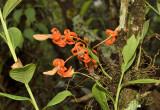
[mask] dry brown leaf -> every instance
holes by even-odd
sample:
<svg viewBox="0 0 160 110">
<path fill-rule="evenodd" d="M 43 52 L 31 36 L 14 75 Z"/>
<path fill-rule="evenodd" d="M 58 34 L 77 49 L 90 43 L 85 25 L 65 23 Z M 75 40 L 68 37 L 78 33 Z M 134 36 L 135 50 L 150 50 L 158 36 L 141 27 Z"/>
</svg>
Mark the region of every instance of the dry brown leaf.
<svg viewBox="0 0 160 110">
<path fill-rule="evenodd" d="M 23 66 L 19 58 L 16 60 L 18 61 L 14 63 L 11 67 L 12 69 L 17 68 L 23 67 Z"/>
</svg>

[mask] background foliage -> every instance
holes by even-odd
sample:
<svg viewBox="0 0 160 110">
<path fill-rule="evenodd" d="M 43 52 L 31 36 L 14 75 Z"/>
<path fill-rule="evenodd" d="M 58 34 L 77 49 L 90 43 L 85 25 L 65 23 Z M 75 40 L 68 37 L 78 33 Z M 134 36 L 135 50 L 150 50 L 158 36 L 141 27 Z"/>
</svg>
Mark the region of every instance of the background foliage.
<svg viewBox="0 0 160 110">
<path fill-rule="evenodd" d="M 96 44 L 100 39 L 104 39 L 107 37 L 105 33 L 106 28 L 115 29 L 118 25 L 119 14 L 120 4 L 118 0 L 68 0 L 67 6 L 62 4 L 59 0 L 22 0 L 21 4 L 16 7 L 13 11 L 8 17 L 7 21 L 6 21 L 9 27 L 17 27 L 21 30 L 23 39 L 16 50 L 17 56 L 22 60 L 24 65 L 31 63 L 37 64 L 37 68 L 33 78 L 30 83 L 33 93 L 35 97 L 38 102 L 38 105 L 42 108 L 59 92 L 66 89 L 68 85 L 68 81 L 71 80 L 69 86 L 69 90 L 77 96 L 75 97 L 80 97 L 87 94 L 91 92 L 94 82 L 86 79 L 86 77 L 78 75 L 74 79 L 64 78 L 59 77 L 61 76 L 56 75 L 52 77 L 43 75 L 42 73 L 53 68 L 52 62 L 56 57 L 66 59 L 72 54 L 70 50 L 73 46 L 67 46 L 66 48 L 62 48 L 54 44 L 50 41 L 39 42 L 33 39 L 33 34 L 49 34 L 51 29 L 55 27 L 59 29 L 62 33 L 66 28 L 68 28 L 74 31 L 81 37 L 89 37 L 91 45 Z M 8 48 L 2 40 L 0 40 L 0 48 L 1 46 L 0 55 L 0 91 L 12 94 L 23 96 L 29 96 L 22 85 L 22 84 L 12 80 L 9 76 L 10 67 L 14 62 Z M 145 19 L 150 19 L 150 23 L 149 30 L 147 34 L 149 41 L 145 43 L 143 47 L 152 58 L 155 55 L 160 46 L 160 41 L 154 38 L 149 39 L 153 33 L 159 33 L 160 31 L 159 24 L 160 26 L 160 17 L 156 13 L 151 10 L 150 9 Z M 88 107 L 88 108 L 93 107 L 94 110 L 99 110 L 100 108 L 97 102 L 93 99 L 76 104 L 68 103 L 69 99 L 62 103 L 50 108 L 50 109 L 63 110 L 81 110 Z M 14 101 L 8 98 L 0 97 L 0 109 L 5 110 L 28 110 L 33 109 L 31 104 L 26 101 L 20 102 Z M 160 108 L 158 100 L 160 100 L 160 97 L 154 98 L 159 95 L 160 88 L 158 88 L 154 93 L 158 95 L 151 94 L 153 95 L 149 96 L 154 99 L 148 105 L 144 105 L 143 109 L 150 110 L 154 104 Z M 115 59 L 116 50 L 114 45 L 110 48 L 104 48 L 102 44 L 100 49 L 105 56 L 112 59 Z M 70 64 L 77 70 L 84 65 L 78 64 L 78 59 L 73 59 L 69 62 L 67 62 L 68 68 Z M 160 56 L 157 56 L 155 63 L 158 67 L 160 64 Z M 3 7 L 6 1 L 7 0 L 0 0 L 0 7 Z M 152 6 L 156 8 L 156 1 L 149 0 Z M 78 15 L 79 13 L 82 17 L 74 21 L 74 16 Z M 64 11 L 62 10 L 67 7 L 67 16 L 63 15 Z M 77 28 L 82 28 L 83 31 L 79 31 Z M 75 24 L 83 24 L 83 26 L 77 25 Z M 12 32 L 14 34 L 18 34 L 13 31 Z M 84 81 L 82 85 L 79 84 Z M 156 0 L 159 2 L 160 0 Z M 73 21 L 71 20 L 73 17 Z M 92 106 L 90 105 L 92 102 Z"/>
</svg>

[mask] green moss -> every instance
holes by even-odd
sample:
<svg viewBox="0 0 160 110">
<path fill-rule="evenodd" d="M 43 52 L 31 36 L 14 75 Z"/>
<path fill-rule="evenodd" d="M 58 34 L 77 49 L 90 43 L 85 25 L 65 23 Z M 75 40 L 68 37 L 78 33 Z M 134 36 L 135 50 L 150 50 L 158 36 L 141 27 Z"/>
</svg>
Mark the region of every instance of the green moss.
<svg viewBox="0 0 160 110">
<path fill-rule="evenodd" d="M 80 15 L 76 15 L 78 16 L 73 17 L 73 20 L 72 18 L 74 29 L 73 27 L 74 32 L 76 32 L 79 36 L 84 37 L 88 37 L 89 41 L 92 42 L 96 40 L 100 40 L 100 38 L 95 34 L 94 33 L 92 30 L 89 30 L 85 23 L 83 19 Z"/>
</svg>

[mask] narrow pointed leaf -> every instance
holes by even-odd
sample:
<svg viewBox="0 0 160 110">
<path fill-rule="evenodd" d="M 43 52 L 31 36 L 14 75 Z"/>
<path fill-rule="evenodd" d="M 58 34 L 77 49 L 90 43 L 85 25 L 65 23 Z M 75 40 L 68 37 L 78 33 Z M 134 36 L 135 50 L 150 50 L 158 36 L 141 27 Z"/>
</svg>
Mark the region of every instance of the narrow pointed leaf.
<svg viewBox="0 0 160 110">
<path fill-rule="evenodd" d="M 144 22 L 142 32 L 141 34 L 142 42 L 144 38 L 147 33 L 149 26 L 150 19 Z"/>
<path fill-rule="evenodd" d="M 126 67 L 124 63 L 121 65 L 121 72 L 125 72 L 133 63 L 136 57 L 136 53 L 134 53 L 134 55 L 131 59 L 127 64 Z"/>
<path fill-rule="evenodd" d="M 88 48 L 84 48 L 88 50 L 88 52 L 94 60 L 98 63 L 100 62 L 98 57 L 92 52 L 93 51 Z"/>
<path fill-rule="evenodd" d="M 142 83 L 140 84 L 147 83 L 160 83 L 160 80 L 152 79 L 138 79 L 140 80 L 135 80 L 127 82 L 121 85 L 124 86 L 132 84 L 138 84 Z"/>
<path fill-rule="evenodd" d="M 150 12 L 150 7 L 146 6 L 145 14 L 148 14 L 149 10 Z"/>
<path fill-rule="evenodd" d="M 0 96 L 9 98 L 14 100 L 21 101 L 30 101 L 32 103 L 31 99 L 30 99 L 26 97 L 18 96 L 5 93 L 1 93 L 0 91 Z"/>
<path fill-rule="evenodd" d="M 92 3 L 93 1 L 90 0 L 85 2 L 84 3 L 81 9 L 80 14 L 82 16 L 84 16 L 87 10 Z"/>
<path fill-rule="evenodd" d="M 112 100 L 113 104 L 115 102 L 113 97 L 111 93 L 105 88 L 104 88 L 98 80 L 96 80 L 96 84 L 100 87 L 102 91 L 104 91 L 107 96 L 108 97 Z"/>
<path fill-rule="evenodd" d="M 160 3 L 157 2 L 157 7 L 160 14 Z"/>
<path fill-rule="evenodd" d="M 36 68 L 36 65 L 34 64 L 27 64 L 29 65 L 25 65 L 24 67 L 12 69 L 9 74 L 11 78 L 19 82 L 26 84 L 28 84 L 31 79 L 33 76 L 34 72 Z"/>
<path fill-rule="evenodd" d="M 88 48 L 84 48 L 88 50 L 88 52 L 93 59 L 98 63 L 103 73 L 112 80 L 112 77 L 107 74 L 102 66 L 102 65 L 99 60 L 99 58 Z"/>
<path fill-rule="evenodd" d="M 85 23 L 88 27 L 90 24 L 90 23 L 95 19 L 91 17 L 85 21 Z"/>
<path fill-rule="evenodd" d="M 102 71 L 106 76 L 112 80 L 112 77 L 107 74 L 107 73 L 102 66 L 102 64 L 98 63 Z"/>
<path fill-rule="evenodd" d="M 96 84 L 92 87 L 92 91 L 93 95 L 97 101 L 100 105 L 103 110 L 110 110 L 109 106 L 108 105 L 108 104 L 105 93 L 102 88 L 99 87 L 98 84 Z"/>
<path fill-rule="evenodd" d="M 128 65 L 126 64 L 130 61 L 134 54 L 136 50 L 138 45 L 137 46 L 137 41 L 135 37 L 135 35 L 132 35 L 127 41 L 127 43 L 124 47 L 122 52 L 125 65 Z"/>
<path fill-rule="evenodd" d="M 72 93 L 70 91 L 66 90 L 64 91 L 63 91 L 57 94 L 47 105 L 48 106 L 46 106 L 41 110 L 44 110 L 48 107 L 55 105 L 63 101 L 66 97 L 71 96 L 72 96 Z"/>
<path fill-rule="evenodd" d="M 3 13 L 4 21 L 10 13 L 22 0 L 8 0 L 5 5 L 3 9 Z"/>
</svg>

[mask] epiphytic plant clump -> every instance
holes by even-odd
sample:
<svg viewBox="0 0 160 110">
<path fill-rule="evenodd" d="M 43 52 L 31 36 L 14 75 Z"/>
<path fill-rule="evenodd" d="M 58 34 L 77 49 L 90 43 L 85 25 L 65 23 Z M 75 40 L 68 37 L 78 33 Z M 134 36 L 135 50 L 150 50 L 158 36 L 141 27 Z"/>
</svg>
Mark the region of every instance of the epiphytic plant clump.
<svg viewBox="0 0 160 110">
<path fill-rule="evenodd" d="M 65 77 L 71 77 L 74 73 L 74 69 L 73 71 L 72 66 L 67 70 L 68 69 L 64 66 L 67 61 L 71 58 L 75 56 L 77 56 L 80 63 L 84 62 L 85 66 L 92 72 L 94 72 L 94 68 L 95 70 L 98 66 L 99 61 L 96 60 L 98 59 L 92 56 L 94 55 L 95 57 L 97 54 L 96 50 L 93 49 L 95 48 L 101 44 L 105 42 L 107 46 L 108 45 L 109 46 L 115 42 L 115 36 L 118 36 L 118 28 L 114 31 L 107 29 L 105 33 L 109 35 L 109 37 L 93 47 L 92 49 L 89 48 L 88 39 L 87 37 L 84 37 L 84 39 L 80 39 L 75 32 L 72 32 L 68 29 L 67 28 L 64 32 L 64 35 L 61 34 L 57 28 L 54 28 L 51 30 L 52 34 L 53 35 L 48 34 L 50 35 L 34 35 L 34 37 L 35 39 L 40 41 L 48 39 L 52 39 L 53 43 L 54 43 L 60 46 L 60 47 L 64 47 L 67 45 L 65 44 L 74 45 L 74 46 L 71 50 L 71 51 L 73 55 L 69 57 L 69 58 L 64 61 L 65 60 L 61 59 L 58 58 L 53 61 L 53 65 L 56 67 L 52 70 L 47 72 L 44 72 L 44 74 L 49 75 L 53 75 L 57 72 L 60 76 Z M 112 79 L 107 73 L 106 73 L 109 78 Z M 91 55 L 92 53 L 93 55 Z"/>
</svg>

